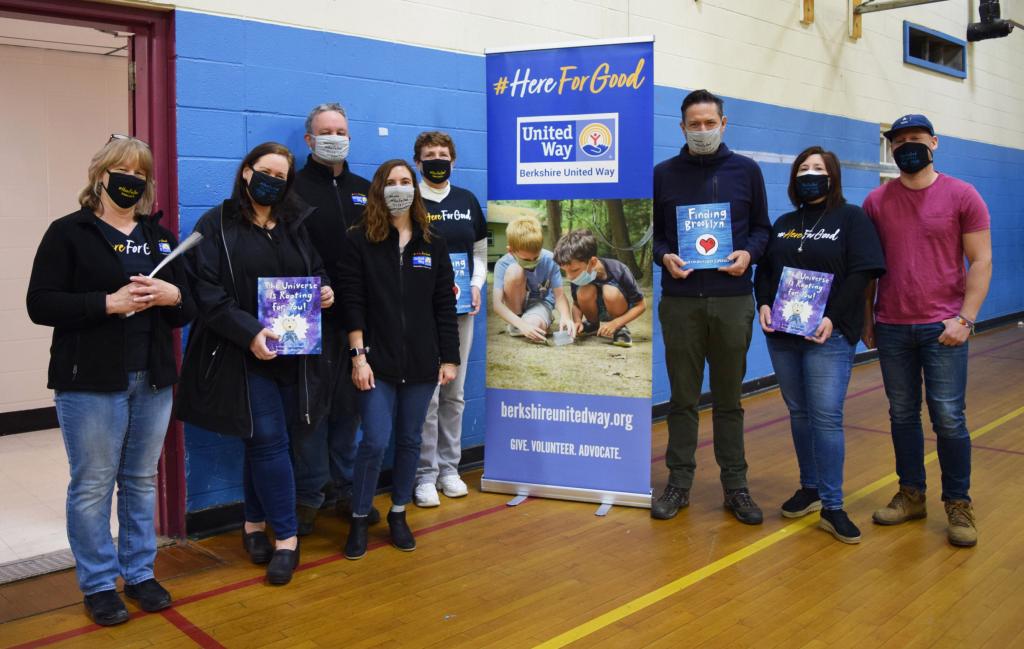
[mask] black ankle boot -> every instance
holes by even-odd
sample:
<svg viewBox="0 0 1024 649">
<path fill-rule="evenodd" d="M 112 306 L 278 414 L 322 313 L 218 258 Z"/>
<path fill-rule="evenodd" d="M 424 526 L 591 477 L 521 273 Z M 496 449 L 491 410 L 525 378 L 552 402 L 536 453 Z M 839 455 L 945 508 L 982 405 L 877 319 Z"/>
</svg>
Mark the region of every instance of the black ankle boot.
<svg viewBox="0 0 1024 649">
<path fill-rule="evenodd" d="M 389 527 L 390 535 L 392 543 L 397 549 L 408 552 L 415 550 L 416 546 L 416 542 L 412 532 L 406 521 L 406 515 L 405 511 L 398 512 L 390 511 L 387 516 L 387 520 Z"/>
<path fill-rule="evenodd" d="M 268 566 L 266 574 L 268 583 L 274 585 L 284 585 L 290 582 L 294 571 L 299 566 L 300 550 L 298 542 L 294 550 L 279 549 L 275 550 Z"/>
<path fill-rule="evenodd" d="M 368 532 L 369 522 L 367 517 L 352 517 L 350 520 L 350 528 L 344 550 L 345 558 L 352 560 L 357 560 L 362 558 L 366 554 L 368 542 Z"/>
</svg>

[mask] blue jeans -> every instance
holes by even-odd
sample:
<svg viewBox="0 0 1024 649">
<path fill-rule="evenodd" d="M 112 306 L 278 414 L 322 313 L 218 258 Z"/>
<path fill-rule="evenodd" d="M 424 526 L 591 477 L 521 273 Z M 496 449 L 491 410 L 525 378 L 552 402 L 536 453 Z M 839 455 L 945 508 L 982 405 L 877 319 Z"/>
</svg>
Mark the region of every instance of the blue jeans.
<svg viewBox="0 0 1024 649">
<path fill-rule="evenodd" d="M 793 335 L 767 337 L 767 345 L 783 398 L 790 412 L 791 430 L 798 461 L 801 487 L 818 489 L 823 508 L 833 510 L 843 509 L 843 470 L 845 453 L 843 423 L 844 405 L 856 348 L 840 333 L 836 332 L 821 345 Z"/>
<path fill-rule="evenodd" d="M 253 421 L 253 436 L 245 441 L 245 454 L 243 466 L 244 504 L 245 520 L 253 523 L 268 522 L 277 539 L 285 539 L 297 535 L 295 483 L 289 448 L 288 424 L 298 407 L 296 386 L 279 384 L 273 379 L 249 372 L 248 376 L 249 390 Z"/>
<path fill-rule="evenodd" d="M 366 516 L 370 511 L 385 453 L 393 432 L 395 436 L 395 455 L 392 470 L 392 501 L 396 506 L 411 503 L 420 448 L 422 428 L 429 403 L 437 386 L 434 382 L 399 384 L 377 379 L 375 388 L 360 392 L 359 400 L 363 426 L 363 437 L 358 446 L 353 475 L 353 514 Z"/>
<path fill-rule="evenodd" d="M 70 466 L 70 480 L 66 507 L 68 539 L 75 558 L 79 588 L 86 595 L 114 589 L 119 573 L 127 584 L 134 585 L 153 577 L 153 565 L 156 554 L 156 536 L 154 524 L 157 468 L 172 408 L 172 389 L 168 387 L 155 390 L 148 384 L 148 372 L 130 372 L 127 390 L 117 392 L 59 391 L 55 393 L 55 404 Z M 118 542 L 116 552 L 110 532 L 111 499 L 115 483 L 117 487 Z"/>
<path fill-rule="evenodd" d="M 890 404 L 890 423 L 899 484 L 924 491 L 926 487 L 923 428 L 921 418 L 922 374 L 928 409 L 937 441 L 937 448 L 942 477 L 942 500 L 969 500 L 971 465 L 971 440 L 966 424 L 965 405 L 968 359 L 968 344 L 953 347 L 940 344 L 938 340 L 945 326 L 941 323 L 906 325 L 875 324 L 875 332 L 885 391 Z"/>
</svg>

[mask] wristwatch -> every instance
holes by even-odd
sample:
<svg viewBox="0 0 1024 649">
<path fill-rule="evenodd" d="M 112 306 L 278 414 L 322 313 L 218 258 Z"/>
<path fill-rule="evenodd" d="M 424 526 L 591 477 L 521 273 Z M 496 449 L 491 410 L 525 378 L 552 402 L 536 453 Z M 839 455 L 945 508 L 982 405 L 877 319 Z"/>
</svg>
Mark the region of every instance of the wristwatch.
<svg viewBox="0 0 1024 649">
<path fill-rule="evenodd" d="M 366 355 L 370 352 L 370 347 L 354 347 L 349 349 L 350 357 L 354 358 L 361 355 Z"/>
</svg>

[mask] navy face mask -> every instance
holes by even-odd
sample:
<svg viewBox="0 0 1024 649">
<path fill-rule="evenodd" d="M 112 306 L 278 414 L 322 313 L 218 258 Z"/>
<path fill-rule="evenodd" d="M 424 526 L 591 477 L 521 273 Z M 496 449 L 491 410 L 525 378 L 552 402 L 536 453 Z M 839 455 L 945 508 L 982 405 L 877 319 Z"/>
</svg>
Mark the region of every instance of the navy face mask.
<svg viewBox="0 0 1024 649">
<path fill-rule="evenodd" d="M 261 205 L 270 206 L 277 204 L 283 199 L 287 181 L 283 179 L 276 178 L 260 171 L 254 170 L 248 182 L 248 190 L 252 200 Z"/>
<path fill-rule="evenodd" d="M 897 148 L 893 153 L 894 160 L 898 168 L 902 171 L 909 174 L 917 173 L 933 162 L 931 148 L 927 144 L 920 142 L 906 142 Z"/>
<path fill-rule="evenodd" d="M 795 192 L 798 199 L 805 203 L 811 202 L 824 196 L 828 193 L 829 185 L 829 177 L 827 174 L 815 173 L 805 173 L 795 177 Z"/>
</svg>

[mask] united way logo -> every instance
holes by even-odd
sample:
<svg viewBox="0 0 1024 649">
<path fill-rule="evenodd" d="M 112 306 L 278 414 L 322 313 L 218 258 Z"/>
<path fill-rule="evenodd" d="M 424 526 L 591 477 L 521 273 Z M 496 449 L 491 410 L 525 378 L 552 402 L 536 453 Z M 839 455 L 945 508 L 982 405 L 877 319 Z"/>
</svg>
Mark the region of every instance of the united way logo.
<svg viewBox="0 0 1024 649">
<path fill-rule="evenodd" d="M 517 184 L 618 183 L 618 113 L 538 116 L 518 117 L 517 122 Z"/>
<path fill-rule="evenodd" d="M 579 146 L 581 151 L 586 155 L 592 158 L 596 158 L 604 156 L 611 148 L 613 143 L 613 136 L 611 130 L 603 123 L 596 122 L 585 125 L 580 131 L 579 138 Z"/>
</svg>

